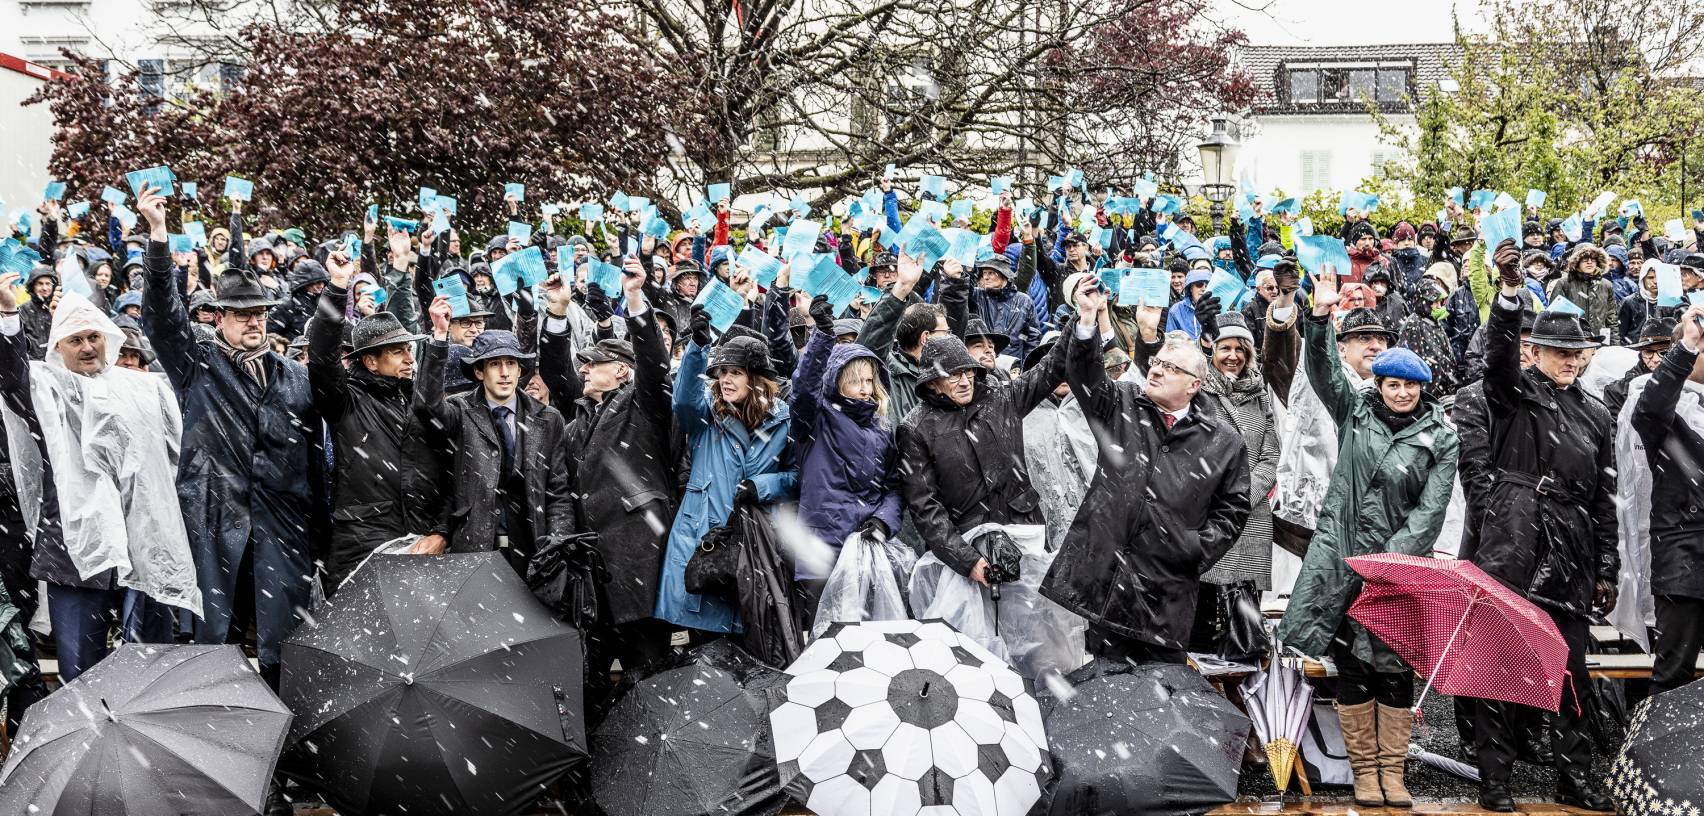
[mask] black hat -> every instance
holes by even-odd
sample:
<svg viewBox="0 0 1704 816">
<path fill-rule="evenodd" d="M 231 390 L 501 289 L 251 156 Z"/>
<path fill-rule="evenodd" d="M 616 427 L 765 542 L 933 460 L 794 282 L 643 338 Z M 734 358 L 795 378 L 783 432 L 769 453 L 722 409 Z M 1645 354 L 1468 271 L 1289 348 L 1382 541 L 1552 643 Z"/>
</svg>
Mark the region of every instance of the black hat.
<svg viewBox="0 0 1704 816">
<path fill-rule="evenodd" d="M 1364 282 L 1369 285 L 1377 281 L 1381 280 L 1387 284 L 1392 283 L 1392 278 L 1388 269 L 1382 264 L 1375 264 L 1367 269 L 1364 278 Z"/>
<path fill-rule="evenodd" d="M 1024 357 L 1023 366 L 1026 370 L 1036 367 L 1055 346 L 1061 335 L 1058 330 L 1051 330 L 1044 334 L 1039 343 Z"/>
<path fill-rule="evenodd" d="M 1545 311 L 1535 317 L 1533 331 L 1528 341 L 1535 345 L 1561 349 L 1578 349 L 1597 348 L 1602 344 L 1588 334 L 1577 316 L 1554 311 Z"/>
<path fill-rule="evenodd" d="M 129 351 L 138 354 L 141 358 L 144 367 L 150 366 L 154 361 L 156 357 L 149 341 L 139 329 L 125 326 L 122 330 L 125 338 L 120 351 Z"/>
<path fill-rule="evenodd" d="M 1689 268 L 1696 273 L 1704 274 L 1704 253 L 1696 252 L 1684 254 L 1678 264 L 1684 268 Z"/>
<path fill-rule="evenodd" d="M 1522 238 L 1535 235 L 1542 236 L 1546 233 L 1539 222 L 1535 220 L 1528 220 L 1523 223 L 1522 230 Z"/>
<path fill-rule="evenodd" d="M 287 280 L 289 288 L 292 293 L 298 292 L 304 288 L 316 283 L 330 283 L 330 277 L 327 271 L 321 263 L 310 258 L 304 257 L 292 265 Z"/>
<path fill-rule="evenodd" d="M 191 315 L 202 309 L 217 310 L 216 297 L 212 291 L 207 289 L 200 289 L 190 296 L 188 310 Z"/>
<path fill-rule="evenodd" d="M 707 371 L 711 372 L 724 367 L 735 367 L 774 379 L 777 375 L 772 365 L 766 344 L 763 340 L 748 336 L 736 336 L 717 345 L 712 349 Z"/>
<path fill-rule="evenodd" d="M 1394 345 L 1397 339 L 1395 333 L 1382 325 L 1376 312 L 1372 309 L 1363 307 L 1350 310 L 1341 319 L 1337 333 L 1338 338 L 1344 338 L 1354 334 L 1379 334 L 1384 336 L 1389 344 Z"/>
<path fill-rule="evenodd" d="M 975 262 L 974 269 L 978 274 L 984 270 L 991 270 L 1010 280 L 1013 276 L 1008 260 L 1003 254 L 996 254 L 989 257 L 980 259 Z"/>
<path fill-rule="evenodd" d="M 898 259 L 896 255 L 882 248 L 876 252 L 870 264 L 870 269 L 873 271 L 879 268 L 897 268 Z"/>
<path fill-rule="evenodd" d="M 1355 223 L 1350 227 L 1348 241 L 1349 243 L 1353 243 L 1363 237 L 1369 237 L 1377 240 L 1378 236 L 1377 231 L 1371 223 L 1363 220 Z"/>
<path fill-rule="evenodd" d="M 475 379 L 475 371 L 479 364 L 499 358 L 512 358 L 522 362 L 524 368 L 535 358 L 534 354 L 523 351 L 518 339 L 510 330 L 488 330 L 480 334 L 474 339 L 469 356 L 461 361 L 462 371 L 469 380 Z"/>
<path fill-rule="evenodd" d="M 921 354 L 921 362 L 924 369 L 914 387 L 914 393 L 921 397 L 929 393 L 929 384 L 935 381 L 966 370 L 974 370 L 979 374 L 987 370 L 970 353 L 961 339 L 953 335 L 932 336 L 924 345 Z"/>
<path fill-rule="evenodd" d="M 1450 243 L 1468 243 L 1477 239 L 1477 233 L 1470 227 L 1464 224 L 1461 224 L 1456 226 L 1450 238 Z"/>
<path fill-rule="evenodd" d="M 259 308 L 270 308 L 282 302 L 272 295 L 260 281 L 257 275 L 247 270 L 227 269 L 216 281 L 215 288 L 217 295 L 212 304 L 215 308 L 225 310 Z"/>
<path fill-rule="evenodd" d="M 672 281 L 690 273 L 702 283 L 703 271 L 700 265 L 697 261 L 688 258 L 677 262 L 669 279 Z"/>
<path fill-rule="evenodd" d="M 1673 342 L 1673 333 L 1678 321 L 1671 318 L 1652 318 L 1645 321 L 1641 329 L 1637 342 L 1628 346 L 1634 349 L 1643 349 L 1660 344 L 1669 344 Z"/>
<path fill-rule="evenodd" d="M 968 320 L 965 329 L 964 339 L 967 343 L 984 338 L 991 340 L 994 346 L 996 354 L 1003 352 L 1010 342 L 1010 337 L 1002 333 L 992 331 L 982 319 L 973 317 Z"/>
<path fill-rule="evenodd" d="M 1075 243 L 1087 244 L 1088 240 L 1086 236 L 1080 232 L 1073 230 L 1062 240 L 1061 247 Z"/>
<path fill-rule="evenodd" d="M 590 347 L 576 353 L 576 360 L 582 364 L 591 364 L 609 362 L 621 362 L 632 366 L 636 365 L 636 358 L 631 343 L 625 340 L 612 338 L 602 340 Z"/>
<path fill-rule="evenodd" d="M 276 259 L 278 253 L 269 237 L 261 236 L 250 240 L 245 248 L 248 256 L 251 259 L 261 252 L 268 252 L 273 254 Z"/>
<path fill-rule="evenodd" d="M 411 343 L 424 339 L 426 335 L 410 333 L 401 323 L 395 315 L 389 312 L 377 312 L 356 322 L 353 328 L 351 339 L 352 350 L 345 354 L 345 358 L 353 357 L 359 354 L 386 346 Z"/>
</svg>

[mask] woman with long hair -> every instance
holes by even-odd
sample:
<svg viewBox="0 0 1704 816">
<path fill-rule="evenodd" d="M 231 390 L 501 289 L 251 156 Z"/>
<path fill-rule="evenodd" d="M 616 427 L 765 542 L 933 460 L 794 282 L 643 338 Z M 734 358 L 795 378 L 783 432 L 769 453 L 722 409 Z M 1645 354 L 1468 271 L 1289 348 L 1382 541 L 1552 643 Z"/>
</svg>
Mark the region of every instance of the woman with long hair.
<svg viewBox="0 0 1704 816">
<path fill-rule="evenodd" d="M 819 295 L 808 309 L 814 325 L 800 358 L 792 381 L 790 434 L 800 463 L 799 514 L 804 525 L 838 555 L 843 542 L 854 533 L 882 540 L 898 532 L 900 523 L 900 484 L 897 447 L 888 420 L 889 373 L 872 351 L 855 343 L 836 343 L 832 304 Z M 829 572 L 801 561 L 795 571 L 798 604 L 795 610 L 803 628 L 811 625 Z"/>
<path fill-rule="evenodd" d="M 684 627 L 723 634 L 743 631 L 736 606 L 723 599 L 686 592 L 684 580 L 685 567 L 707 531 L 726 523 L 737 500 L 743 498 L 767 505 L 792 497 L 797 491 L 798 472 L 789 441 L 790 410 L 779 397 L 779 386 L 764 342 L 753 337 L 734 337 L 712 348 L 709 317 L 700 307 L 692 311 L 689 342 L 682 359 L 673 394 L 673 409 L 691 452 L 691 470 L 682 501 L 670 532 L 655 613 L 656 617 Z"/>
</svg>

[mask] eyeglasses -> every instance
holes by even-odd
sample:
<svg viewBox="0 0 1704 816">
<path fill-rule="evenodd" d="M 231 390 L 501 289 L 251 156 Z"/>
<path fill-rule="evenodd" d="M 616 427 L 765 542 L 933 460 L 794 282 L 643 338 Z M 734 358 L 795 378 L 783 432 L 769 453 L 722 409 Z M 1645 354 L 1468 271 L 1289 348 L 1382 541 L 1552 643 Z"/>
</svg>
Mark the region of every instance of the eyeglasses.
<svg viewBox="0 0 1704 816">
<path fill-rule="evenodd" d="M 264 321 L 268 314 L 268 310 L 264 309 L 257 309 L 253 310 L 229 310 L 225 312 L 225 315 L 238 322 L 246 323 L 249 322 L 259 322 Z"/>
<path fill-rule="evenodd" d="M 1196 375 L 1189 371 L 1168 361 L 1157 358 L 1153 360 L 1153 366 L 1157 367 L 1163 372 L 1174 374 L 1192 379 L 1199 379 Z"/>
<path fill-rule="evenodd" d="M 975 369 L 967 369 L 961 371 L 946 375 L 942 379 L 949 383 L 956 384 L 968 383 L 974 380 L 975 376 Z"/>
</svg>

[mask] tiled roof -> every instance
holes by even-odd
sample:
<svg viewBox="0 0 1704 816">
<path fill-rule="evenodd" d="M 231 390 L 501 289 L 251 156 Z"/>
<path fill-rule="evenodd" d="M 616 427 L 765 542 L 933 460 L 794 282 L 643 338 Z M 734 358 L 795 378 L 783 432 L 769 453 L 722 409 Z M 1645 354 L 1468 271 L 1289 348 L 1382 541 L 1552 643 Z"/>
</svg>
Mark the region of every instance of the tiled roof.
<svg viewBox="0 0 1704 816">
<path fill-rule="evenodd" d="M 1285 103 L 1279 92 L 1279 73 L 1286 65 L 1297 64 L 1329 65 L 1333 63 L 1350 64 L 1408 62 L 1413 68 L 1412 89 L 1425 90 L 1448 78 L 1450 70 L 1460 58 L 1460 47 L 1453 43 L 1348 46 L 1243 46 L 1237 53 L 1237 63 L 1253 80 L 1260 94 L 1254 106 L 1257 112 L 1280 112 L 1301 110 Z M 1308 109 L 1331 110 L 1329 106 L 1312 105 Z"/>
</svg>

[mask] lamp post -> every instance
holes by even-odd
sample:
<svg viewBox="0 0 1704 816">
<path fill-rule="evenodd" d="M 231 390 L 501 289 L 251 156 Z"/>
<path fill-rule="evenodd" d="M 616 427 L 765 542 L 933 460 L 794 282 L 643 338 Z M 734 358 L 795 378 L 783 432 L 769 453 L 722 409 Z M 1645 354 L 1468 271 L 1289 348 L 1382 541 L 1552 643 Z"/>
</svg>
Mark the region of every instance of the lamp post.
<svg viewBox="0 0 1704 816">
<path fill-rule="evenodd" d="M 1211 204 L 1211 227 L 1214 235 L 1219 234 L 1224 214 L 1224 204 L 1231 196 L 1235 189 L 1232 181 L 1239 144 L 1226 130 L 1227 120 L 1221 116 L 1212 119 L 1213 131 L 1207 140 L 1197 145 L 1203 176 L 1202 194 Z"/>
</svg>

